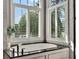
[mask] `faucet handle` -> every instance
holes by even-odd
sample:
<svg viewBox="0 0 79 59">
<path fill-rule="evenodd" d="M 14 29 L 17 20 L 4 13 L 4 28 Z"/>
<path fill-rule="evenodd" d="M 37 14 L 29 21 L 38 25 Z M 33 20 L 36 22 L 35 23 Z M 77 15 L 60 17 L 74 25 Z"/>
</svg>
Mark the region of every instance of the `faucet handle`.
<svg viewBox="0 0 79 59">
<path fill-rule="evenodd" d="M 13 58 L 15 55 L 15 49 L 13 47 Z"/>
<path fill-rule="evenodd" d="M 25 48 L 22 48 L 21 53 L 23 56 L 24 50 Z"/>
<path fill-rule="evenodd" d="M 17 44 L 17 56 L 19 56 L 19 46 Z"/>
</svg>

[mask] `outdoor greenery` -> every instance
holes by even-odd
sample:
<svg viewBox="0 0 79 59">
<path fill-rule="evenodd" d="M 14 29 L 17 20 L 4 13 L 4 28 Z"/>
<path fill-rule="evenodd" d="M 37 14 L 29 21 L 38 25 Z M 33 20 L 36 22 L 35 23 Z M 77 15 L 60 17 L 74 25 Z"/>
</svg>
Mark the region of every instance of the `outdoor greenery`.
<svg viewBox="0 0 79 59">
<path fill-rule="evenodd" d="M 57 16 L 57 37 L 61 38 L 65 37 L 64 36 L 64 13 L 65 11 L 63 6 L 59 8 L 58 7 Z M 56 24 L 55 19 L 55 12 L 54 10 L 51 14 L 51 37 L 55 37 L 54 38 L 56 37 L 55 34 L 55 22 Z"/>
<path fill-rule="evenodd" d="M 55 12 L 54 10 L 51 14 L 51 37 L 54 37 L 55 39 Z"/>
<path fill-rule="evenodd" d="M 30 20 L 29 18 L 30 22 L 30 35 L 33 36 L 37 36 L 38 34 L 38 14 L 34 11 L 30 11 L 29 14 Z M 20 19 L 20 20 L 19 24 L 15 24 L 16 31 L 15 35 L 17 36 L 22 35 L 26 35 L 26 27 L 27 29 L 26 24 L 27 26 L 26 22 L 27 24 L 26 19 L 26 15 L 23 15 Z"/>
<path fill-rule="evenodd" d="M 7 29 L 7 33 L 10 37 L 12 34 L 13 33 L 16 31 L 14 26 L 9 26 Z"/>
<path fill-rule="evenodd" d="M 27 30 L 27 24 L 26 24 L 28 22 L 26 21 L 28 19 L 29 20 L 29 25 L 28 25 L 30 30 L 29 31 L 30 31 L 30 34 L 29 34 L 30 36 L 38 36 L 38 29 L 39 27 L 38 27 L 38 19 L 40 19 L 38 18 L 38 12 L 36 10 L 29 10 L 29 12 L 28 12 L 28 16 L 26 14 L 22 15 L 20 19 L 19 24 L 15 24 L 15 29 L 16 29 L 15 35 L 16 37 L 23 36 L 24 35 L 25 36 L 27 34 L 27 31 L 26 30 Z M 33 1 L 31 1 L 31 2 L 33 2 L 33 6 L 36 6 L 39 7 L 39 0 L 33 0 Z M 23 3 L 23 0 L 18 0 L 21 1 L 21 4 L 25 4 Z M 32 4 L 30 4 L 30 2 L 29 1 L 27 5 L 31 5 L 32 6 Z M 29 19 L 27 17 L 29 16 Z M 30 1 L 30 0 L 29 0 Z M 16 1 L 15 1 L 16 2 Z M 30 25 L 30 26 L 29 26 Z"/>
<path fill-rule="evenodd" d="M 56 18 L 58 18 L 57 23 L 58 35 L 57 36 L 61 38 L 64 38 L 64 19 L 65 21 L 64 14 L 65 10 L 64 6 L 60 6 L 62 7 L 58 8 L 58 12 L 56 13 L 58 13 L 58 17 Z"/>
<path fill-rule="evenodd" d="M 38 30 L 39 26 L 38 28 L 39 21 L 38 23 L 39 19 L 39 16 L 38 18 L 39 15 L 38 14 L 40 13 L 38 11 L 34 10 L 29 10 L 28 14 L 29 18 L 29 23 L 30 27 L 29 25 L 30 31 L 29 29 L 30 33 L 29 35 L 35 37 L 33 36 L 38 36 Z M 65 15 L 61 13 L 65 12 L 63 6 L 59 8 L 57 12 L 57 16 L 58 14 L 57 19 L 57 37 L 61 38 L 63 38 L 64 32 L 64 25 L 63 27 L 64 24 L 63 23 L 64 19 L 62 20 L 61 18 L 63 17 L 64 18 L 63 15 Z M 23 36 L 21 35 L 26 35 L 26 31 L 27 29 L 26 24 L 27 26 L 26 22 L 27 24 L 26 19 L 27 21 L 27 15 L 25 14 L 23 15 L 22 15 L 20 19 L 19 24 L 15 24 L 15 30 L 16 28 L 15 36 L 18 37 L 19 37 L 19 35 Z M 54 38 L 56 37 L 55 34 L 56 30 L 55 32 L 55 24 L 56 26 L 55 22 L 56 24 L 55 19 L 55 12 L 54 10 L 51 14 L 51 37 L 55 37 Z"/>
<path fill-rule="evenodd" d="M 19 30 L 21 34 L 26 32 L 26 15 L 23 15 L 21 18 L 20 22 L 19 23 Z"/>
<path fill-rule="evenodd" d="M 38 16 L 38 12 L 33 11 L 35 10 L 30 10 L 29 13 L 30 20 L 29 18 L 30 22 L 30 36 L 38 36 L 38 27 L 39 29 L 38 24 L 38 18 L 39 20 Z M 15 24 L 16 32 L 16 36 L 22 35 L 26 35 L 26 27 L 27 29 L 26 24 L 27 26 L 26 21 L 26 15 L 23 15 L 20 19 L 20 20 L 19 24 Z M 51 31 L 52 37 L 55 37 L 55 12 L 54 10 L 51 14 Z M 62 37 L 62 32 L 64 31 L 63 27 L 63 23 L 61 21 L 61 17 L 60 19 L 61 13 L 57 14 L 59 15 L 57 25 L 58 25 L 57 30 L 58 28 L 58 35 L 56 36 L 61 37 Z"/>
<path fill-rule="evenodd" d="M 20 20 L 19 24 L 15 24 L 15 28 L 16 30 L 15 35 L 16 37 L 20 35 L 25 35 L 26 33 L 26 16 L 24 14 L 20 19 Z"/>
<path fill-rule="evenodd" d="M 38 36 L 38 18 L 39 20 L 38 16 L 38 12 L 36 12 L 33 10 L 29 12 L 30 16 L 30 35 L 33 36 Z"/>
</svg>

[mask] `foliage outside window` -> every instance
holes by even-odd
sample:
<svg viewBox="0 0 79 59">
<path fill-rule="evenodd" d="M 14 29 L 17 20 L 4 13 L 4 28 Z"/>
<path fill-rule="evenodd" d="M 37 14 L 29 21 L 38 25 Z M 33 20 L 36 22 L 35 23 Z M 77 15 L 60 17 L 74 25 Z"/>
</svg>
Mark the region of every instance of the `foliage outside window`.
<svg viewBox="0 0 79 59">
<path fill-rule="evenodd" d="M 51 12 L 51 37 L 54 37 L 55 39 L 55 11 Z"/>
<path fill-rule="evenodd" d="M 39 11 L 40 7 L 38 6 L 40 6 L 39 2 L 41 1 L 37 0 L 13 0 L 13 5 L 15 10 L 14 11 L 14 15 L 13 13 L 14 17 L 14 23 L 16 31 L 15 34 L 15 38 L 19 38 L 28 37 L 38 37 L 39 35 L 39 22 L 40 18 L 39 20 L 40 9 Z M 21 7 L 16 6 L 18 5 Z M 25 5 L 25 9 L 24 7 Z M 35 8 L 37 9 L 34 9 Z"/>
<path fill-rule="evenodd" d="M 64 38 L 64 34 L 65 34 L 64 28 L 65 29 L 65 26 L 64 25 L 66 24 L 64 22 L 65 21 L 65 9 L 64 6 L 62 6 L 57 9 L 57 15 L 56 14 L 55 10 L 51 12 L 51 37 L 56 38 L 57 36 L 58 38 Z M 57 16 L 57 17 L 56 17 Z"/>
<path fill-rule="evenodd" d="M 9 26 L 7 29 L 7 35 L 11 36 L 13 32 L 14 34 L 16 32 L 15 27 Z"/>
<path fill-rule="evenodd" d="M 64 34 L 65 30 L 65 10 L 64 6 L 62 6 L 58 8 L 57 14 L 58 16 L 57 27 L 58 31 L 57 29 L 58 32 L 57 37 L 61 38 L 65 38 L 64 37 L 65 32 Z"/>
<path fill-rule="evenodd" d="M 66 1 L 67 0 L 49 0 L 49 4 L 48 2 L 49 6 L 49 7 L 62 3 Z"/>
<path fill-rule="evenodd" d="M 38 20 L 39 12 L 38 11 L 30 10 L 29 15 L 30 13 L 30 36 L 38 36 Z"/>
<path fill-rule="evenodd" d="M 67 5 L 68 4 L 68 1 L 67 0 L 47 0 L 48 3 L 48 5 L 47 5 L 47 10 L 48 12 L 47 12 L 48 16 L 47 17 L 49 18 L 47 19 L 47 24 L 50 24 L 46 26 L 49 26 L 47 27 L 47 38 L 48 38 L 48 40 L 50 40 L 51 41 L 52 40 L 52 41 L 56 41 L 56 42 L 66 42 L 66 40 L 68 40 L 68 13 L 67 12 L 68 12 L 68 6 Z M 49 14 L 48 13 L 49 13 Z M 48 20 L 49 19 L 49 20 Z"/>
</svg>

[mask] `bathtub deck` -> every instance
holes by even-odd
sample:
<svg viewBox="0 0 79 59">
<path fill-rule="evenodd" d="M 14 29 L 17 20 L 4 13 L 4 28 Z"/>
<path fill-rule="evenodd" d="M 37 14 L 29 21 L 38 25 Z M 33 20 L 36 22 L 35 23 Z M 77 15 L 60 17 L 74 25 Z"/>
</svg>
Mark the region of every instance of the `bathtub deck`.
<svg viewBox="0 0 79 59">
<path fill-rule="evenodd" d="M 24 48 L 24 52 L 36 51 L 44 49 L 55 48 L 57 48 L 57 45 L 53 44 L 45 43 L 37 43 L 39 44 L 34 44 L 24 45 L 20 46 L 19 52 L 20 51 L 21 51 L 22 48 Z M 17 50 L 16 45 L 15 47 L 11 47 L 15 49 L 16 52 Z"/>
</svg>

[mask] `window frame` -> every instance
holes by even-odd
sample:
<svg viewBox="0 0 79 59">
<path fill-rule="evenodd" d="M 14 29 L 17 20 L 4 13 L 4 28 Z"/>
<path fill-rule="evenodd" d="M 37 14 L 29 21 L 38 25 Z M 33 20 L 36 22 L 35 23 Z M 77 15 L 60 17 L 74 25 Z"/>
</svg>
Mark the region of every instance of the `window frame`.
<svg viewBox="0 0 79 59">
<path fill-rule="evenodd" d="M 67 17 L 68 13 L 68 0 L 62 3 L 57 4 L 51 7 L 49 7 L 49 5 L 48 0 L 45 2 L 47 3 L 46 7 L 47 5 L 46 9 L 46 13 L 47 11 L 46 16 L 47 16 L 46 19 L 46 27 L 47 25 L 46 30 L 46 34 L 47 42 L 55 43 L 60 44 L 64 44 L 68 45 L 69 44 L 68 39 L 69 41 L 68 37 L 68 25 L 69 27 L 68 22 L 68 15 Z M 66 14 L 65 19 L 65 25 L 64 23 L 65 27 L 65 32 L 63 33 L 67 34 L 65 37 L 66 39 L 63 40 L 63 39 L 56 37 L 57 38 L 52 38 L 51 35 L 51 18 L 50 20 L 51 16 L 51 12 L 55 9 L 55 17 L 56 19 L 55 20 L 56 24 L 55 22 L 56 32 L 57 30 L 57 8 L 62 6 L 63 4 L 65 7 L 65 16 Z M 55 34 L 57 35 L 57 31 Z M 67 20 L 66 21 L 66 19 L 67 19 Z"/>
<path fill-rule="evenodd" d="M 14 26 L 14 14 L 15 14 L 15 11 L 14 11 L 16 7 L 24 8 L 24 9 L 28 9 L 28 10 L 38 10 L 40 12 L 39 21 L 38 22 L 39 22 L 38 28 L 39 27 L 39 31 L 38 32 L 39 34 L 38 34 L 38 37 L 24 37 L 24 38 L 15 38 L 15 34 L 13 33 L 11 37 L 11 41 L 13 44 L 16 44 L 16 43 L 33 43 L 33 42 L 42 42 L 45 41 L 43 40 L 44 35 L 43 35 L 43 23 L 44 23 L 43 16 L 44 16 L 43 11 L 45 9 L 43 8 L 43 0 L 40 0 L 40 5 L 42 7 L 39 8 L 35 6 L 26 6 L 26 5 L 18 4 L 18 3 L 13 3 L 13 1 L 11 0 L 11 26 Z M 29 31 L 28 30 L 26 30 L 29 33 Z M 27 25 L 28 27 L 29 25 Z M 29 21 L 29 19 L 28 20 Z M 29 17 L 28 17 L 29 18 Z M 29 24 L 29 23 L 28 23 Z"/>
</svg>

